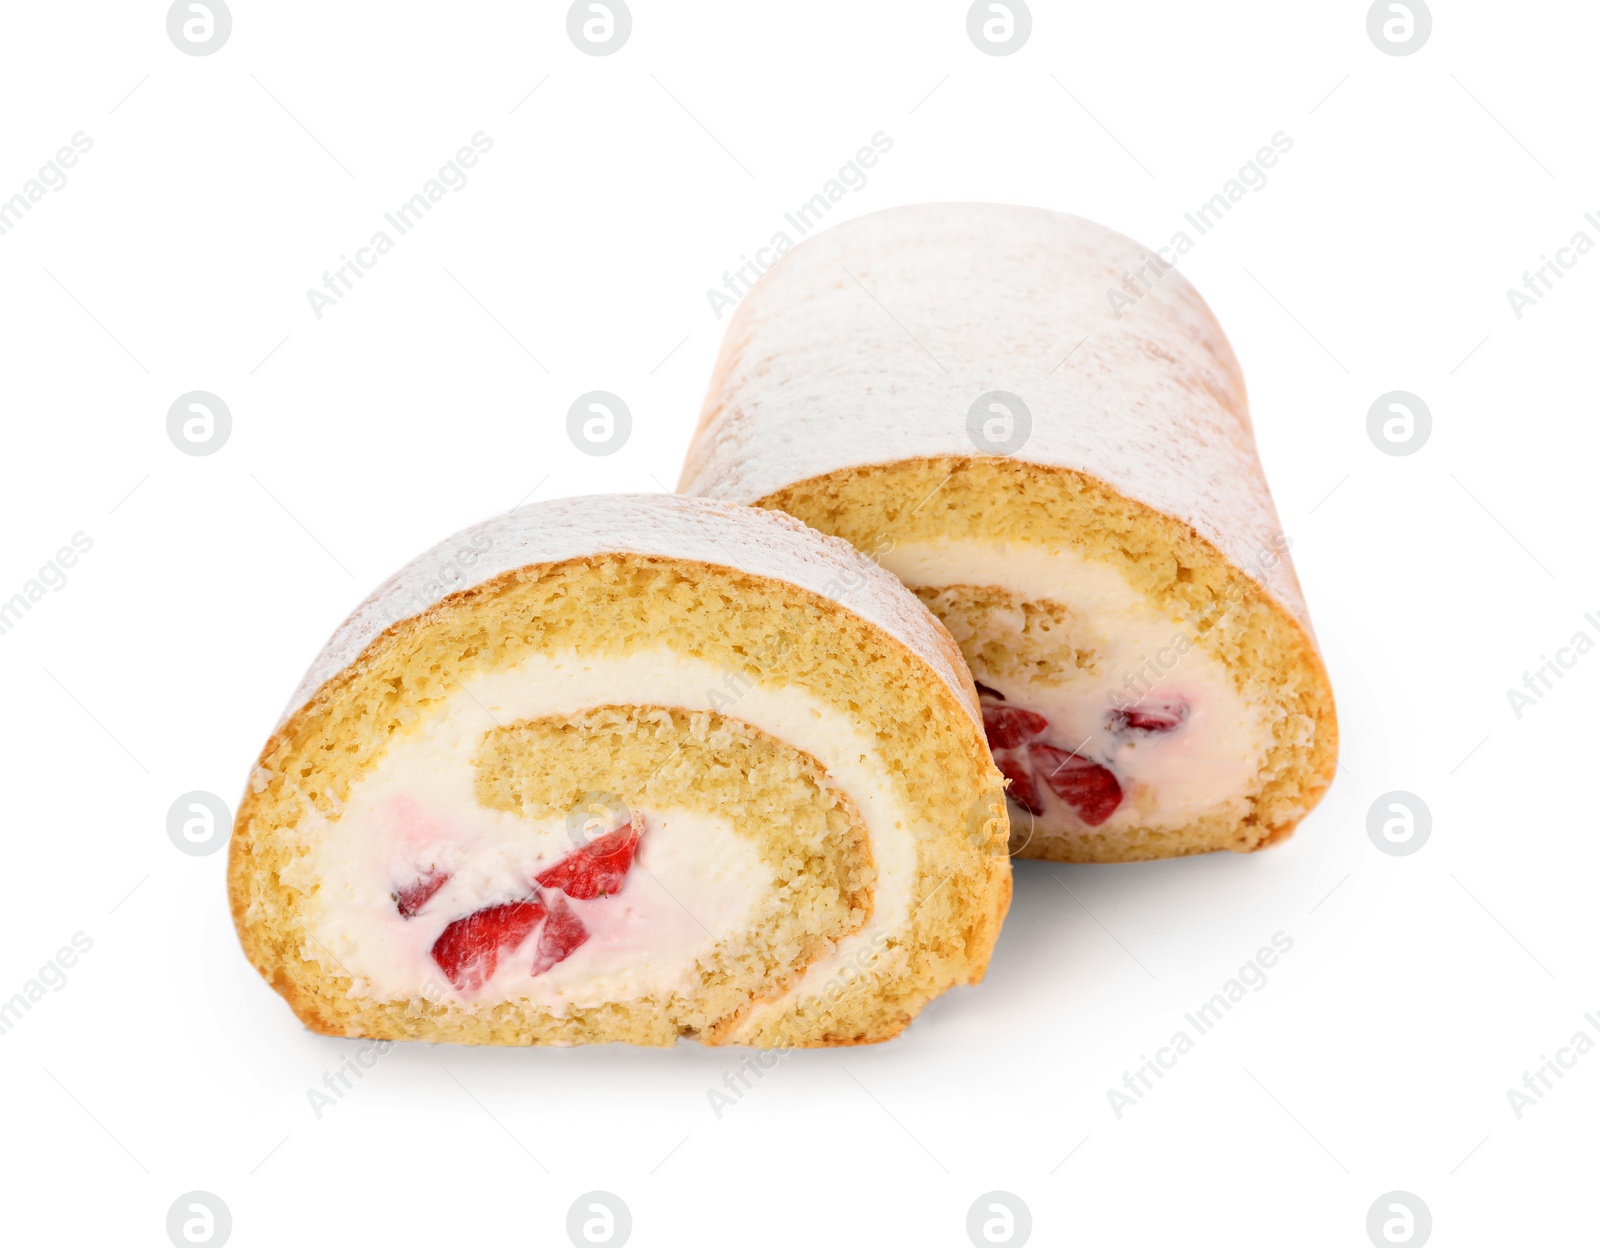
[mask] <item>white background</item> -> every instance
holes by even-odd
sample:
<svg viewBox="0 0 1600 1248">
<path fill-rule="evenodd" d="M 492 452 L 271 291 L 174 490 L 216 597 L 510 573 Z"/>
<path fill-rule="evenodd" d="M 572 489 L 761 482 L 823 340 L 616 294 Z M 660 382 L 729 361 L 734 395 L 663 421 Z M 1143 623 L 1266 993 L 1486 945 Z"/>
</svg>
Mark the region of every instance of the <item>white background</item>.
<svg viewBox="0 0 1600 1248">
<path fill-rule="evenodd" d="M 1 599 L 19 591 L 76 531 L 94 547 L 1 641 L 7 794 L 0 1000 L 21 989 L 76 931 L 94 946 L 0 1041 L 8 1242 L 163 1244 L 172 1200 L 200 1188 L 232 1209 L 234 1244 L 467 1241 L 560 1245 L 573 1198 L 599 1188 L 627 1201 L 637 1243 L 965 1244 L 968 1206 L 995 1188 L 1027 1203 L 1037 1243 L 1365 1245 L 1368 1206 L 1394 1188 L 1427 1202 L 1437 1245 L 1578 1242 L 1591 1215 L 1600 1056 L 1589 1054 L 1517 1119 L 1506 1093 L 1600 1011 L 1593 914 L 1596 655 L 1517 719 L 1505 692 L 1600 612 L 1592 533 L 1597 254 L 1518 320 L 1504 293 L 1599 211 L 1592 67 L 1600 14 L 1592 5 L 1435 3 L 1430 42 L 1405 58 L 1374 49 L 1363 3 L 1035 4 L 1032 39 L 1014 56 L 983 56 L 966 37 L 964 3 L 635 3 L 632 39 L 612 57 L 583 56 L 565 35 L 565 4 L 349 5 L 235 2 L 229 43 L 205 58 L 175 51 L 160 3 L 7 5 L 0 44 L 0 198 L 18 191 L 79 130 L 94 146 L 0 241 Z M 370 587 L 445 534 L 528 498 L 672 487 L 722 330 L 705 294 L 880 129 L 895 145 L 831 219 L 928 199 L 995 200 L 1071 210 L 1159 244 L 1280 129 L 1294 148 L 1181 264 L 1228 329 L 1249 380 L 1261 451 L 1335 681 L 1344 747 L 1336 785 L 1290 843 L 1261 854 L 1110 868 L 1020 864 L 1014 904 L 984 985 L 948 994 L 891 1045 L 789 1055 L 719 1119 L 706 1099 L 740 1051 L 396 1049 L 319 1119 L 306 1095 L 358 1045 L 309 1035 L 241 958 L 224 903 L 224 855 L 185 857 L 167 840 L 167 807 L 190 789 L 234 799 L 282 705 L 325 636 Z M 1295 942 L 1269 979 L 1119 1120 L 1106 1094 L 1277 931 Z M 479 130 L 494 147 L 438 207 L 320 320 L 305 294 Z M 593 459 L 567 441 L 566 407 L 591 388 L 623 395 L 636 427 L 619 454 Z M 168 405 L 194 388 L 225 398 L 234 432 L 216 455 L 180 455 L 165 433 Z M 1423 396 L 1435 423 L 1420 453 L 1392 458 L 1367 439 L 1367 408 L 1395 388 Z M 1369 805 L 1398 788 L 1432 809 L 1432 839 L 1406 858 L 1379 853 L 1365 830 Z"/>
</svg>

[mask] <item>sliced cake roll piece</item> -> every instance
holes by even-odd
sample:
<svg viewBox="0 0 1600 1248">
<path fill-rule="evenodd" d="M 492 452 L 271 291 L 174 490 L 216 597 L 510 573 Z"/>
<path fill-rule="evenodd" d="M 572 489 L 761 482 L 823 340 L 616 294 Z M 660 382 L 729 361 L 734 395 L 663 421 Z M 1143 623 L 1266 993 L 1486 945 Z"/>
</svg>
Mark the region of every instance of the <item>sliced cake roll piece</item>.
<svg viewBox="0 0 1600 1248">
<path fill-rule="evenodd" d="M 236 820 L 228 875 L 233 913 L 247 957 L 312 1030 L 342 1036 L 501 1044 L 700 1041 L 774 1046 L 864 1043 L 894 1037 L 934 995 L 981 978 L 1010 896 L 1003 783 L 986 750 L 977 698 L 955 642 L 915 596 L 848 545 L 778 514 L 702 499 L 660 496 L 577 498 L 528 507 L 452 537 L 388 581 L 339 629 L 310 671 L 253 772 Z"/>
<path fill-rule="evenodd" d="M 799 245 L 764 275 L 733 316 L 680 484 L 681 491 L 781 510 L 852 542 L 906 582 L 952 631 L 976 677 L 993 756 L 1008 779 L 1015 851 L 1026 857 L 1091 862 L 1139 860 L 1216 850 L 1251 851 L 1288 835 L 1320 798 L 1334 773 L 1337 737 L 1333 697 L 1256 451 L 1239 364 L 1213 314 L 1171 260 L 1090 222 L 1042 210 L 987 205 L 930 205 L 889 210 L 836 226 Z"/>
</svg>

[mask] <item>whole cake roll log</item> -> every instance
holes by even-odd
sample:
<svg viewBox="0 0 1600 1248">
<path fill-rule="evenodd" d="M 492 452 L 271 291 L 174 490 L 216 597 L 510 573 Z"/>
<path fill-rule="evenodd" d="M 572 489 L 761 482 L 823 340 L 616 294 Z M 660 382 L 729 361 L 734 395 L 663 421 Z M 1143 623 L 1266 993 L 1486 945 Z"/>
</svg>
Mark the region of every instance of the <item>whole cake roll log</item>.
<svg viewBox="0 0 1600 1248">
<path fill-rule="evenodd" d="M 1010 895 L 1003 782 L 986 752 L 976 694 L 954 641 L 914 596 L 850 547 L 782 515 L 706 500 L 663 495 L 573 498 L 526 508 L 456 535 L 388 581 L 333 635 L 262 753 L 238 812 L 228 874 L 233 913 L 247 957 L 311 1029 L 334 1035 L 500 1044 L 700 1041 L 774 1046 L 863 1043 L 895 1036 L 932 996 L 982 976 Z"/>
<path fill-rule="evenodd" d="M 1334 774 L 1338 738 L 1332 693 L 1254 443 L 1241 369 L 1210 308 L 1166 259 L 1096 224 L 1050 211 L 991 205 L 928 205 L 883 211 L 832 228 L 799 245 L 763 276 L 731 319 L 679 490 L 784 511 L 855 544 L 905 581 L 953 632 L 979 684 L 989 742 L 1009 785 L 1013 848 L 1023 856 L 1072 861 L 1126 861 L 1225 849 L 1248 852 L 1286 836 L 1318 801 Z"/>
</svg>

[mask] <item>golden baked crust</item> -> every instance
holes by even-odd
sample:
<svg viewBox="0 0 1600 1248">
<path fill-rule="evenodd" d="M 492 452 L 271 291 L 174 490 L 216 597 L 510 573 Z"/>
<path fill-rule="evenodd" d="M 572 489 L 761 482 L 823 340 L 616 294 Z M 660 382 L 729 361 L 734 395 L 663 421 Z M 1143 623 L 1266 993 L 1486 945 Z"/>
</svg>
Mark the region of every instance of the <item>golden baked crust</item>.
<svg viewBox="0 0 1600 1248">
<path fill-rule="evenodd" d="M 1315 643 L 1297 618 L 1271 593 L 1183 522 L 1125 497 L 1088 474 L 998 457 L 946 457 L 851 469 L 802 482 L 759 501 L 759 505 L 781 510 L 864 548 L 885 551 L 894 543 L 948 538 L 1044 544 L 1111 565 L 1168 617 L 1191 628 L 1197 646 L 1223 663 L 1241 691 L 1280 710 L 1246 817 L 1212 816 L 1178 828 L 1137 826 L 1118 832 L 1098 830 L 1092 838 L 1037 834 L 1019 851 L 1022 857 L 1062 861 L 1133 861 L 1220 850 L 1251 851 L 1285 839 L 1322 797 L 1337 767 L 1338 729 L 1332 689 Z M 943 604 L 932 592 L 924 597 L 937 612 Z"/>
<path fill-rule="evenodd" d="M 944 666 L 963 672 L 954 643 L 904 589 L 898 607 L 926 620 L 925 637 L 913 643 L 828 597 L 790 582 L 697 561 L 624 552 L 518 566 L 446 595 L 382 629 L 289 715 L 265 746 L 239 808 L 229 862 L 229 902 L 248 959 L 311 1029 L 329 1034 L 508 1044 L 604 1042 L 671 1043 L 687 1032 L 710 1044 L 813 1045 L 872 1042 L 893 1037 L 932 998 L 952 986 L 981 980 L 1010 896 L 1002 787 L 972 712 L 976 701 L 969 679 L 953 688 Z M 658 1003 L 629 1003 L 560 1020 L 522 1003 L 437 1000 L 377 1001 L 363 994 L 306 926 L 311 900 L 290 869 L 392 741 L 425 728 L 430 711 L 477 674 L 505 670 L 532 653 L 624 656 L 665 646 L 759 683 L 791 687 L 873 729 L 883 775 L 920 822 L 900 830 L 914 848 L 911 914 L 839 983 L 807 981 L 702 1030 Z M 675 733 L 740 739 L 737 704 L 720 719 L 699 708 L 663 708 Z M 832 783 L 821 763 L 754 734 L 747 748 L 797 775 L 813 767 L 819 795 Z M 605 740 L 609 760 L 625 721 L 591 714 L 567 725 L 588 744 Z M 870 908 L 835 933 L 873 931 Z M 841 542 L 827 541 L 828 558 L 864 562 Z M 860 866 L 842 895 L 861 905 Z M 937 638 L 944 654 L 928 655 L 926 638 Z M 694 500 L 664 498 L 664 506 L 700 505 Z"/>
<path fill-rule="evenodd" d="M 727 331 L 679 484 L 680 491 L 785 511 L 895 567 L 897 546 L 923 542 L 912 587 L 952 626 L 980 680 L 986 663 L 1038 688 L 1093 658 L 1073 629 L 1073 603 L 1029 599 L 1023 589 L 937 576 L 930 550 L 943 539 L 1073 555 L 1116 570 L 1160 616 L 1191 632 L 1194 647 L 1223 665 L 1241 696 L 1269 720 L 1270 738 L 1250 793 L 1174 825 L 1169 819 L 1094 828 L 1049 827 L 1020 846 L 1022 856 L 1071 861 L 1124 861 L 1224 849 L 1251 850 L 1284 838 L 1321 797 L 1336 769 L 1337 727 L 1332 692 L 1256 449 L 1242 371 L 1223 330 L 1199 293 L 1163 257 L 1091 221 L 1039 209 L 987 204 L 926 204 L 869 214 L 813 235 L 773 264 L 739 306 Z M 973 420 L 997 394 L 1027 411 L 1027 433 L 1002 451 L 983 447 Z M 984 628 L 985 611 L 1023 619 L 1020 626 Z M 1053 656 L 1045 639 L 1065 633 Z"/>
</svg>

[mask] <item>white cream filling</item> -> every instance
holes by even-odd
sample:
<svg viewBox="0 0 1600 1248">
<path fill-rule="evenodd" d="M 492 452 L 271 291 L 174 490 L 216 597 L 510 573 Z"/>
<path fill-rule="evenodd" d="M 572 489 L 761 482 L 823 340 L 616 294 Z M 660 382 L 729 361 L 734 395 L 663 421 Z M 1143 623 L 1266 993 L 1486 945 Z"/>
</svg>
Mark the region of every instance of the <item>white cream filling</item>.
<svg viewBox="0 0 1600 1248">
<path fill-rule="evenodd" d="M 749 688 L 712 664 L 662 649 L 616 657 L 584 657 L 572 652 L 532 655 L 513 668 L 476 675 L 413 731 L 396 741 L 352 790 L 337 819 L 307 814 L 309 852 L 284 872 L 285 884 L 316 892 L 307 905 L 308 955 L 355 980 L 358 991 L 386 999 L 526 1000 L 557 1011 L 691 987 L 696 959 L 717 941 L 750 925 L 773 900 L 773 874 L 750 843 L 717 817 L 690 811 L 642 811 L 646 826 L 635 865 L 616 896 L 568 903 L 592 934 L 565 960 L 537 977 L 529 974 L 537 933 L 501 961 L 494 977 L 470 995 L 451 987 L 429 951 L 450 920 L 528 894 L 529 878 L 573 851 L 564 815 L 535 820 L 478 805 L 473 761 L 486 730 L 536 716 L 574 714 L 595 706 L 649 704 L 720 711 L 812 755 L 858 808 L 867 826 L 876 873 L 872 928 L 841 941 L 832 956 L 809 967 L 796 992 L 821 983 L 878 931 L 898 932 L 909 916 L 922 820 L 888 783 L 871 734 L 844 715 L 776 676 Z M 391 894 L 432 865 L 451 872 L 451 880 L 411 919 L 401 917 Z"/>
<path fill-rule="evenodd" d="M 1098 654 L 1096 671 L 1074 671 L 1058 684 L 1030 683 L 1019 688 L 979 674 L 1012 703 L 1043 715 L 1051 724 L 1042 739 L 1107 765 L 1123 784 L 1124 802 L 1102 827 L 1110 829 L 1132 823 L 1174 825 L 1217 808 L 1245 814 L 1246 798 L 1272 739 L 1265 707 L 1241 694 L 1223 663 L 1197 646 L 1190 626 L 1159 612 L 1113 566 L 1043 544 L 942 540 L 899 544 L 881 555 L 881 564 L 914 588 L 956 585 L 996 586 L 1026 599 L 1049 599 L 1069 607 L 1088 632 L 1074 632 L 1073 642 Z M 1190 707 L 1186 724 L 1169 734 L 1112 734 L 1107 717 L 1119 706 L 1181 697 Z M 1041 784 L 1047 826 L 1079 826 L 1064 803 Z"/>
</svg>

